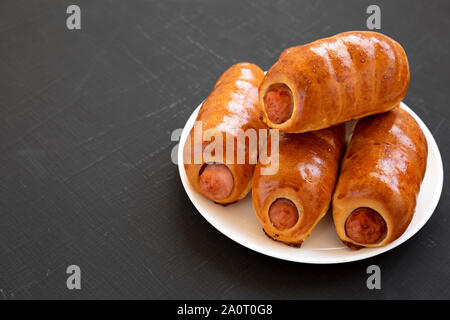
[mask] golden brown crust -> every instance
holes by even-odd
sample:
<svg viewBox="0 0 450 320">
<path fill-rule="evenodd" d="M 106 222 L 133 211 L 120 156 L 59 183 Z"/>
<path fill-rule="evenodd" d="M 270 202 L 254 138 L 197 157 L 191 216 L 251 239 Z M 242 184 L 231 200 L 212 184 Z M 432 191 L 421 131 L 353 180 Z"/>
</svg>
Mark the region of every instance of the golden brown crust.
<svg viewBox="0 0 450 320">
<path fill-rule="evenodd" d="M 364 247 L 380 247 L 392 242 L 403 234 L 412 219 L 415 209 L 417 196 L 426 170 L 427 152 L 427 143 L 424 135 L 414 118 L 402 109 L 396 108 L 391 111 L 359 120 L 355 128 L 351 142 L 342 163 L 341 171 L 333 198 L 333 217 L 337 234 L 343 242 Z M 352 211 L 361 207 L 370 208 L 378 212 L 387 223 L 387 234 L 379 243 L 369 245 L 357 243 L 348 237 L 345 231 L 345 222 Z"/>
<path fill-rule="evenodd" d="M 301 248 L 303 241 L 297 242 L 298 243 L 293 243 L 285 242 L 278 240 L 279 235 L 277 234 L 272 235 L 272 236 L 267 233 L 264 229 L 264 228 L 262 229 L 265 235 L 272 240 L 277 242 L 281 242 L 285 244 L 294 248 Z"/>
<path fill-rule="evenodd" d="M 221 75 L 211 93 L 200 108 L 196 121 L 201 121 L 201 127 L 204 134 L 207 130 L 222 136 L 224 161 L 221 162 L 226 164 L 232 173 L 234 181 L 234 187 L 228 198 L 216 202 L 222 204 L 229 204 L 243 199 L 251 189 L 251 181 L 255 164 L 248 163 L 250 147 L 246 144 L 245 154 L 247 159 L 245 164 L 237 164 L 237 147 L 234 152 L 234 159 L 226 159 L 226 134 L 234 138 L 234 144 L 237 145 L 237 130 L 246 130 L 252 128 L 256 130 L 267 128 L 261 119 L 261 111 L 258 100 L 258 88 L 264 76 L 264 72 L 256 65 L 249 63 L 239 63 L 232 66 Z M 184 150 L 185 156 L 185 168 L 187 177 L 194 189 L 201 193 L 199 182 L 199 173 L 203 165 L 212 159 L 202 159 L 201 163 L 194 164 L 194 155 L 195 151 L 194 140 L 194 127 L 190 133 Z M 212 141 L 203 141 L 198 150 L 201 154 Z"/>
<path fill-rule="evenodd" d="M 382 34 L 374 32 L 354 31 L 339 34 L 307 44 L 287 49 L 280 55 L 279 59 L 268 71 L 260 88 L 260 103 L 264 112 L 265 121 L 272 128 L 277 128 L 285 132 L 304 132 L 322 129 L 351 120 L 390 110 L 403 99 L 408 88 L 410 76 L 407 57 L 402 47 L 397 42 Z M 294 100 L 294 108 L 291 118 L 282 124 L 276 124 L 271 122 L 264 109 L 264 95 L 273 84 L 284 84 L 291 89 Z"/>
<path fill-rule="evenodd" d="M 365 247 L 358 245 L 357 245 L 353 243 L 345 241 L 342 241 L 348 248 L 356 251 L 361 249 Z"/>
<path fill-rule="evenodd" d="M 301 244 L 309 235 L 315 226 L 327 212 L 335 185 L 341 156 L 344 148 L 344 126 L 341 125 L 323 130 L 301 134 L 281 134 L 279 144 L 279 171 L 272 175 L 262 175 L 261 170 L 271 164 L 264 165 L 260 162 L 256 165 L 252 187 L 253 206 L 260 222 L 268 236 L 276 240 L 292 245 Z M 278 230 L 272 225 L 269 215 L 269 209 L 272 203 L 279 198 L 285 198 L 293 202 L 299 211 L 299 218 L 295 226 L 286 230 Z"/>
</svg>

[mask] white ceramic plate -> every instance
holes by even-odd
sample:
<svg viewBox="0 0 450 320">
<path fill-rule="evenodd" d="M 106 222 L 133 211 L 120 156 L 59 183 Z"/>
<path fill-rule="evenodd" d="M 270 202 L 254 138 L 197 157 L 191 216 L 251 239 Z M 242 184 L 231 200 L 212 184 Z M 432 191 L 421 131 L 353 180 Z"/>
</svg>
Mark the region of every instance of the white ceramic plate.
<svg viewBox="0 0 450 320">
<path fill-rule="evenodd" d="M 251 196 L 251 191 L 245 199 L 231 205 L 224 207 L 206 199 L 191 187 L 186 175 L 183 162 L 183 148 L 188 135 L 194 123 L 201 105 L 199 105 L 190 117 L 184 128 L 180 141 L 178 153 L 178 163 L 181 180 L 186 191 L 193 204 L 208 222 L 225 235 L 243 246 L 266 255 L 285 260 L 304 263 L 325 264 L 343 263 L 365 259 L 393 249 L 410 238 L 421 229 L 431 216 L 438 203 L 441 194 L 443 183 L 443 165 L 438 147 L 431 133 L 418 116 L 408 107 L 402 103 L 402 107 L 410 113 L 416 120 L 425 134 L 428 145 L 428 156 L 426 172 L 418 199 L 415 213 L 411 223 L 405 233 L 398 239 L 389 245 L 380 248 L 362 249 L 358 251 L 351 250 L 344 246 L 336 234 L 330 212 L 320 221 L 309 237 L 305 240 L 300 248 L 294 248 L 272 240 L 265 235 L 254 213 Z"/>
</svg>

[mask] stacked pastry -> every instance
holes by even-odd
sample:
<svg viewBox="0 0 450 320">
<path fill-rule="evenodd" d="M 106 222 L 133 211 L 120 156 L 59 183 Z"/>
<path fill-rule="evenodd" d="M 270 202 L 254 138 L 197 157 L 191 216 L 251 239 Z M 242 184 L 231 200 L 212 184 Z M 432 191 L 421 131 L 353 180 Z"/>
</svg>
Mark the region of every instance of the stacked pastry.
<svg viewBox="0 0 450 320">
<path fill-rule="evenodd" d="M 232 133 L 239 129 L 263 129 L 268 127 L 279 132 L 278 147 L 278 170 L 269 174 L 265 173 L 268 163 L 260 159 L 257 163 L 236 164 L 236 152 L 219 162 L 209 158 L 198 164 L 184 164 L 191 185 L 209 199 L 222 204 L 227 204 L 244 198 L 251 188 L 255 212 L 266 234 L 271 238 L 289 245 L 300 246 L 331 206 L 336 231 L 341 240 L 350 248 L 377 247 L 390 243 L 402 235 L 413 217 L 416 201 L 425 172 L 427 155 L 427 145 L 424 135 L 413 117 L 398 106 L 408 90 L 410 76 L 407 57 L 401 45 L 384 35 L 373 32 L 347 32 L 308 44 L 286 49 L 265 76 L 257 66 L 245 63 L 235 65 L 223 74 L 201 108 L 198 117 L 205 129 L 211 129 L 223 135 L 230 133 L 235 141 L 240 140 Z M 186 149 L 192 153 L 204 151 L 209 142 L 193 143 L 194 129 L 190 135 L 190 143 Z M 349 144 L 345 144 L 344 123 L 357 119 Z M 249 160 L 252 149 L 244 142 L 243 148 Z M 227 145 L 220 150 L 226 154 Z M 257 158 L 259 149 L 254 152 Z"/>
</svg>

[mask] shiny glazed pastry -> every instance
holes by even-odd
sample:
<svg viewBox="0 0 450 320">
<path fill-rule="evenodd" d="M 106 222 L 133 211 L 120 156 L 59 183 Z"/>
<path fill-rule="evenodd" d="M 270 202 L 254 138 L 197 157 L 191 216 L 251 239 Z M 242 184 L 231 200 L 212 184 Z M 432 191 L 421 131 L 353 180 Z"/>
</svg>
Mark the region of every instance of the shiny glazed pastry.
<svg viewBox="0 0 450 320">
<path fill-rule="evenodd" d="M 412 116 L 398 107 L 392 111 L 362 119 L 357 122 L 349 147 L 343 160 L 341 171 L 333 198 L 333 217 L 336 230 L 339 237 L 349 247 L 355 249 L 363 247 L 378 247 L 386 245 L 398 238 L 403 234 L 411 221 L 415 210 L 417 196 L 425 173 L 427 158 L 427 144 L 424 134 Z"/>
<path fill-rule="evenodd" d="M 304 45 L 289 48 L 282 52 L 278 60 L 268 71 L 260 88 L 260 103 L 264 112 L 265 122 L 272 128 L 276 128 L 282 131 L 297 133 L 318 130 L 351 120 L 391 110 L 402 100 L 408 89 L 410 77 L 407 57 L 401 45 L 383 34 L 373 32 L 354 31 L 339 34 Z"/>
<path fill-rule="evenodd" d="M 344 149 L 344 138 L 345 130 L 343 124 L 328 129 L 302 134 L 280 134 L 279 147 L 279 169 L 274 175 L 262 175 L 261 170 L 266 166 L 258 162 L 256 167 L 252 185 L 252 191 L 253 203 L 256 214 L 266 234 L 273 239 L 298 247 L 310 234 L 315 226 L 327 212 L 335 185 L 339 167 L 339 163 Z"/>
<path fill-rule="evenodd" d="M 184 150 L 185 160 L 185 168 L 188 180 L 195 189 L 207 198 L 221 204 L 227 204 L 235 202 L 245 197 L 251 189 L 251 183 L 258 150 L 252 149 L 247 145 L 239 147 L 245 147 L 245 163 L 237 164 L 237 153 L 238 147 L 234 147 L 234 153 L 227 158 L 227 152 L 226 135 L 231 136 L 234 141 L 234 146 L 238 146 L 237 137 L 239 130 L 255 129 L 255 130 L 267 128 L 261 118 L 261 111 L 258 100 L 258 88 L 264 76 L 264 72 L 256 65 L 249 63 L 237 63 L 224 72 L 218 80 L 212 92 L 204 102 L 199 111 L 196 121 L 201 121 L 201 128 L 203 133 L 208 132 L 222 137 L 223 156 L 220 162 L 213 156 L 209 159 L 201 156 L 212 141 L 204 141 L 207 139 L 200 139 L 200 145 L 195 146 L 194 139 L 194 127 L 191 131 Z M 194 163 L 196 153 L 200 153 L 200 163 Z M 252 165 L 249 160 L 253 156 L 255 160 Z"/>
</svg>

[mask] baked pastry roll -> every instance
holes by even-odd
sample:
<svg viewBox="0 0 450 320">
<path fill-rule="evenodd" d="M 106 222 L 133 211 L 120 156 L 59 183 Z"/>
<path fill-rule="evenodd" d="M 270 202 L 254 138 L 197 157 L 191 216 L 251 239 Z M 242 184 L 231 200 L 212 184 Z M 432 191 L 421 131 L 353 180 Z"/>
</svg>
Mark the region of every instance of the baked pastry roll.
<svg viewBox="0 0 450 320">
<path fill-rule="evenodd" d="M 327 212 L 337 177 L 340 161 L 344 147 L 345 130 L 343 124 L 328 129 L 302 134 L 280 134 L 279 143 L 279 162 L 278 171 L 271 175 L 263 175 L 261 171 L 272 163 L 263 164 L 260 160 L 256 166 L 252 186 L 253 206 L 258 219 L 267 235 L 271 238 L 289 245 L 298 246 L 309 236 L 315 226 Z"/>
<path fill-rule="evenodd" d="M 251 144 L 248 139 L 240 139 L 238 135 L 254 130 L 258 139 L 258 130 L 268 128 L 262 121 L 258 98 L 258 88 L 264 76 L 264 72 L 256 65 L 249 63 L 237 63 L 224 72 L 218 80 L 213 90 L 200 109 L 194 127 L 191 131 L 184 149 L 184 165 L 188 179 L 193 188 L 209 199 L 221 204 L 229 204 L 242 199 L 247 195 L 251 188 L 251 182 L 258 152 L 258 146 Z M 244 155 L 244 161 L 240 161 L 238 152 Z M 200 132 L 196 140 L 196 128 Z"/>
<path fill-rule="evenodd" d="M 402 100 L 408 89 L 410 77 L 408 62 L 405 52 L 399 43 L 380 33 L 359 31 L 352 31 L 339 34 L 307 44 L 290 48 L 283 51 L 278 60 L 268 71 L 260 88 L 260 103 L 264 113 L 265 121 L 269 127 L 279 129 L 284 132 L 297 133 L 318 130 L 351 120 L 391 110 Z"/>
<path fill-rule="evenodd" d="M 337 234 L 344 243 L 351 248 L 357 249 L 363 247 L 376 247 L 385 246 L 401 236 L 407 228 L 415 212 L 416 200 L 425 173 L 427 160 L 427 143 L 424 135 L 418 124 L 410 114 L 398 107 L 392 111 L 362 119 L 357 122 L 350 144 L 342 163 L 342 167 L 333 199 L 333 218 Z"/>
</svg>

